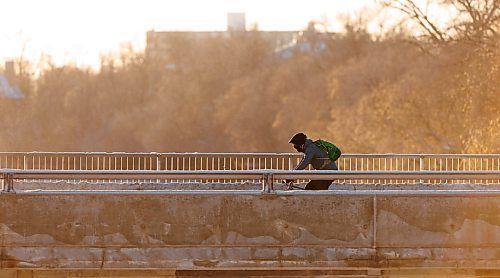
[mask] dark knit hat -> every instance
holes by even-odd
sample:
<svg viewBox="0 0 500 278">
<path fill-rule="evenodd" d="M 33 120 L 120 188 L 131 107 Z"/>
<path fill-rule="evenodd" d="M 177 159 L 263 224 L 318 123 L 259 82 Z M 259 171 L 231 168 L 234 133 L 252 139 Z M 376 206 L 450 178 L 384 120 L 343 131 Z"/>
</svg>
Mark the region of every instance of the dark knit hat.
<svg viewBox="0 0 500 278">
<path fill-rule="evenodd" d="M 307 136 L 303 133 L 296 133 L 289 141 L 289 143 L 300 145 L 304 144 L 306 142 Z"/>
</svg>

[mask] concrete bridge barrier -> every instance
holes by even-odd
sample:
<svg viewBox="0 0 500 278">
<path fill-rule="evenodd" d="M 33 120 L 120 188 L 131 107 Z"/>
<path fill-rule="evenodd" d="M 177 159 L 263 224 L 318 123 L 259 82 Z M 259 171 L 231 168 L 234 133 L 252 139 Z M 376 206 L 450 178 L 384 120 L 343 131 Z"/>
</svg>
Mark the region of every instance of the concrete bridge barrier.
<svg viewBox="0 0 500 278">
<path fill-rule="evenodd" d="M 118 271 L 141 271 L 143 276 L 160 275 L 167 276 L 186 271 L 207 273 L 211 271 L 260 271 L 264 270 L 301 271 L 329 271 L 343 269 L 356 275 L 381 274 L 390 271 L 409 269 L 425 270 L 439 268 L 448 271 L 467 270 L 470 275 L 478 274 L 470 270 L 495 272 L 500 269 L 500 193 L 496 191 L 356 191 L 294 192 L 278 191 L 274 194 L 242 190 L 238 191 L 49 191 L 6 193 L 0 194 L 0 277 L 14 277 L 47 271 L 70 273 L 76 269 L 91 271 Z"/>
</svg>

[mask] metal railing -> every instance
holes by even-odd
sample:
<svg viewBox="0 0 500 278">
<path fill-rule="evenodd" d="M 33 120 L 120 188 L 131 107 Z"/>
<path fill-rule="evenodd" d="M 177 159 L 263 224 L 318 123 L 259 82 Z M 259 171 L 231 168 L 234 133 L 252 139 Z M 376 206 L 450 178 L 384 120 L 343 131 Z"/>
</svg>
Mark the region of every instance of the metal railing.
<svg viewBox="0 0 500 278">
<path fill-rule="evenodd" d="M 0 168 L 20 169 L 29 170 L 242 170 L 273 169 L 290 170 L 295 166 L 300 159 L 301 155 L 291 154 L 261 153 L 111 153 L 89 152 L 33 152 L 27 153 L 5 152 L 0 154 Z"/>
<path fill-rule="evenodd" d="M 43 170 L 122 171 L 243 171 L 270 169 L 275 170 L 292 170 L 299 162 L 303 155 L 296 153 L 125 153 L 85 152 L 0 152 L 0 169 Z M 480 171 L 500 171 L 500 154 L 377 154 L 344 154 L 337 162 L 340 171 L 409 171 L 413 172 L 430 171 L 465 171 L 469 172 Z M 92 182 L 189 182 L 192 180 L 176 179 L 144 179 L 88 180 Z M 388 178 L 383 180 L 355 180 L 354 183 L 401 183 L 424 182 L 420 181 Z M 431 183 L 460 183 L 464 181 L 446 179 L 441 176 L 434 180 L 425 180 Z M 477 179 L 471 183 L 499 183 L 496 179 L 491 180 Z M 215 182 L 232 183 L 242 181 L 230 179 L 215 180 Z M 214 180 L 205 178 L 204 182 L 214 182 Z M 338 180 L 339 184 L 348 180 Z M 44 182 L 57 181 L 51 179 Z"/>
<path fill-rule="evenodd" d="M 101 152 L 0 152 L 0 168 L 32 170 L 254 170 L 263 169 L 292 170 L 298 163 L 303 155 L 296 153 L 123 153 L 115 152 L 111 153 Z M 477 171 L 500 170 L 500 154 L 344 154 L 338 161 L 339 170 L 392 171 Z"/>
<path fill-rule="evenodd" d="M 262 182 L 262 191 L 269 193 L 274 191 L 274 182 L 287 179 L 298 180 L 347 180 L 351 181 L 360 180 L 384 180 L 389 179 L 421 182 L 427 180 L 434 180 L 439 179 L 469 181 L 478 180 L 500 180 L 500 171 L 386 171 L 341 171 L 329 170 L 307 171 L 281 170 L 250 170 L 244 171 L 240 170 L 228 171 L 185 171 L 181 170 L 175 171 L 158 171 L 144 170 L 140 171 L 120 170 L 21 170 L 5 170 L 0 170 L 0 177 L 3 181 L 2 191 L 9 192 L 14 189 L 14 180 L 45 180 L 49 179 L 68 180 L 137 180 L 141 179 L 154 180 L 253 180 Z"/>
</svg>

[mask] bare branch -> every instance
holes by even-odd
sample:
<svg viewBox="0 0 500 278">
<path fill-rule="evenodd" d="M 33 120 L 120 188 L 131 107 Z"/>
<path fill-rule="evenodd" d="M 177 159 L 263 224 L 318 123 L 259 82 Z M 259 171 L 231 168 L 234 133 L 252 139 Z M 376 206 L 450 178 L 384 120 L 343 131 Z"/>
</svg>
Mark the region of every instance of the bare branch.
<svg viewBox="0 0 500 278">
<path fill-rule="evenodd" d="M 428 17 L 426 12 L 422 11 L 418 6 L 413 0 L 396 0 L 392 1 L 385 1 L 384 3 L 386 7 L 390 7 L 398 10 L 402 12 L 407 15 L 410 19 L 415 21 L 434 42 L 439 43 L 445 43 L 446 39 L 444 34 Z"/>
<path fill-rule="evenodd" d="M 416 23 L 431 41 L 438 44 L 446 44 L 454 40 L 467 40 L 474 44 L 486 43 L 497 34 L 500 26 L 500 0 L 432 0 L 438 3 L 451 7 L 456 10 L 457 16 L 449 21 L 452 23 L 446 27 L 439 27 L 436 23 L 431 20 L 428 11 L 429 5 L 421 9 L 415 0 L 384 0 L 384 6 L 396 9 L 406 15 L 408 19 Z"/>
</svg>

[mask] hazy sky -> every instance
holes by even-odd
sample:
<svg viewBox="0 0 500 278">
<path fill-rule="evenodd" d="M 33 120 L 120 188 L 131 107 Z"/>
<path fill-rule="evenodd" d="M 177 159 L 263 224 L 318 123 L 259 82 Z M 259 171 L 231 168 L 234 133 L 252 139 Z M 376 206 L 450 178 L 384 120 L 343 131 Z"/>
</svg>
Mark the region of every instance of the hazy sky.
<svg viewBox="0 0 500 278">
<path fill-rule="evenodd" d="M 42 53 L 51 55 L 57 64 L 75 62 L 79 65 L 98 65 L 100 53 L 116 52 L 123 43 L 130 42 L 137 50 L 145 48 L 145 32 L 152 29 L 159 31 L 166 30 L 226 30 L 226 13 L 231 12 L 246 12 L 247 27 L 257 22 L 259 30 L 303 30 L 310 20 L 327 18 L 334 28 L 337 15 L 353 12 L 372 5 L 374 1 L 364 0 L 216 0 L 47 0 L 0 0 L 0 62 L 21 56 L 24 48 L 25 57 L 36 62 Z"/>
</svg>

